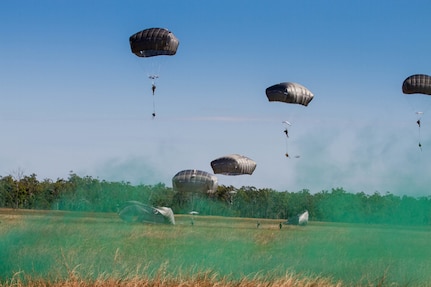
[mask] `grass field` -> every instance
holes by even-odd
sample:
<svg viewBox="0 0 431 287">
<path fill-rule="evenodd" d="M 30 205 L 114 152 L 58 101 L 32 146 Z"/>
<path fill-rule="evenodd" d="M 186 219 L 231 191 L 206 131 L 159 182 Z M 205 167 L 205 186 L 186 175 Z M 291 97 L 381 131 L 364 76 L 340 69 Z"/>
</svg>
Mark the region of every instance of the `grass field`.
<svg viewBox="0 0 431 287">
<path fill-rule="evenodd" d="M 100 286 L 107 285 L 108 280 L 113 280 L 113 286 L 121 286 L 117 283 L 142 278 L 146 280 L 177 280 L 172 286 L 202 286 L 206 284 L 186 284 L 187 280 L 206 280 L 213 282 L 236 282 L 236 286 L 256 286 L 258 282 L 267 282 L 261 286 L 431 286 L 431 227 L 420 227 L 344 224 L 311 222 L 305 227 L 284 225 L 279 229 L 280 220 L 259 219 L 261 227 L 257 228 L 257 219 L 194 216 L 194 225 L 190 215 L 176 215 L 176 225 L 157 225 L 127 224 L 121 221 L 116 214 L 49 211 L 35 211 L 0 209 L 0 286 L 24 286 L 28 280 L 54 282 L 79 278 L 85 282 L 93 282 L 92 286 L 101 279 L 106 280 Z M 270 285 L 269 282 L 286 282 L 290 280 L 306 280 L 293 285 L 278 284 Z M 156 283 L 152 286 L 169 286 Z M 84 283 L 70 286 L 86 286 Z"/>
</svg>

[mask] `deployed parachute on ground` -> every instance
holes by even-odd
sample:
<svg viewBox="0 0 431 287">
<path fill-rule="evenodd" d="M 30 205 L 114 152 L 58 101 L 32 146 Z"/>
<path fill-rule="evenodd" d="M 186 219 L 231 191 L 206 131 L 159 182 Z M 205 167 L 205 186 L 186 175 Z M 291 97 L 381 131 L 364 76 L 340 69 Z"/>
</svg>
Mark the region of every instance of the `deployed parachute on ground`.
<svg viewBox="0 0 431 287">
<path fill-rule="evenodd" d="M 152 59 L 155 58 L 159 59 L 159 56 L 171 56 L 176 54 L 179 45 L 179 41 L 171 31 L 163 28 L 150 28 L 138 32 L 129 37 L 130 46 L 132 53 L 141 58 L 147 58 L 148 66 L 148 77 L 152 82 L 152 94 L 154 95 L 156 88 L 155 80 L 159 77 L 160 61 L 152 60 L 148 60 L 148 58 Z M 155 109 L 154 96 L 153 99 L 153 119 L 155 116 Z"/>
<path fill-rule="evenodd" d="M 218 181 L 216 176 L 207 172 L 199 170 L 193 169 L 189 169 L 178 172 L 172 179 L 172 183 L 174 191 L 182 192 L 187 193 L 212 193 L 216 192 L 218 185 Z"/>
<path fill-rule="evenodd" d="M 423 98 L 427 98 L 431 93 L 431 76 L 423 74 L 416 74 L 410 76 L 405 79 L 402 85 L 402 92 L 410 97 L 408 98 L 413 100 L 413 96 L 409 96 L 415 94 L 423 94 L 421 95 L 416 95 L 420 97 L 419 98 L 414 105 L 415 113 L 417 116 L 416 122 L 418 126 L 419 132 L 419 148 L 422 149 L 420 128 L 421 130 L 421 118 L 424 113 L 424 110 L 427 110 L 431 102 L 426 103 Z M 425 94 L 427 96 L 421 96 Z"/>
<path fill-rule="evenodd" d="M 155 207 L 148 205 L 142 203 L 137 201 L 129 201 L 124 203 L 122 207 L 118 213 L 121 219 L 127 222 L 136 222 L 156 224 L 170 224 L 175 225 L 175 221 L 174 214 L 171 208 L 165 207 Z"/>
<path fill-rule="evenodd" d="M 253 160 L 245 156 L 237 154 L 231 154 L 215 159 L 210 163 L 214 173 L 216 174 L 233 175 L 240 175 L 247 174 L 251 175 L 254 171 L 256 167 L 256 162 Z"/>
<path fill-rule="evenodd" d="M 305 87 L 297 83 L 289 82 L 284 82 L 268 87 L 266 90 L 266 94 L 269 101 L 272 102 L 274 101 L 301 105 L 306 106 L 311 102 L 314 96 L 312 92 Z"/>
<path fill-rule="evenodd" d="M 309 215 L 308 211 L 306 210 L 304 213 L 296 215 L 297 216 L 289 217 L 288 219 L 285 223 L 285 224 L 292 225 L 302 225 L 302 226 L 307 224 L 308 223 Z"/>
</svg>

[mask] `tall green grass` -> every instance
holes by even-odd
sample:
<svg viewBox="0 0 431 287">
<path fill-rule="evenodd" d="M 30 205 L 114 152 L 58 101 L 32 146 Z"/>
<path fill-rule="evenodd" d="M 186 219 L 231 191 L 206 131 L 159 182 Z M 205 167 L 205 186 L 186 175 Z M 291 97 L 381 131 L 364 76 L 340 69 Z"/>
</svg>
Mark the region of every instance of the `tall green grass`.
<svg viewBox="0 0 431 287">
<path fill-rule="evenodd" d="M 159 225 L 125 224 L 114 213 L 43 212 L 0 210 L 0 277 L 2 282 L 28 278 L 43 278 L 53 282 L 61 278 L 70 278 L 71 274 L 92 281 L 102 278 L 120 279 L 165 277 L 170 278 L 190 277 L 197 274 L 213 274 L 211 278 L 216 281 L 230 280 L 236 282 L 261 278 L 275 282 L 289 274 L 302 278 L 326 278 L 335 284 L 340 281 L 349 286 L 369 285 L 376 286 L 431 286 L 431 248 L 429 242 L 431 231 L 429 227 L 404 227 L 378 225 L 338 224 L 311 222 L 306 227 L 284 226 L 279 230 L 279 220 L 261 220 L 259 229 L 255 219 L 195 216 L 192 224 L 190 215 L 176 215 L 177 226 Z"/>
</svg>

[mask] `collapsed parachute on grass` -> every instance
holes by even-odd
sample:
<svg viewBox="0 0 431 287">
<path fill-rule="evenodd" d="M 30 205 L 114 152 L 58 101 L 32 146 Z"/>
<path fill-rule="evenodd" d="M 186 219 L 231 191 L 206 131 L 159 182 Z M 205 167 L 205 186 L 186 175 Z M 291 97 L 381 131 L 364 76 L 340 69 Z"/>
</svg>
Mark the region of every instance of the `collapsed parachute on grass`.
<svg viewBox="0 0 431 287">
<path fill-rule="evenodd" d="M 245 156 L 237 154 L 231 154 L 216 159 L 211 162 L 211 166 L 215 174 L 234 175 L 240 175 L 247 174 L 251 175 L 254 171 L 256 167 L 256 162 L 253 160 Z"/>
<path fill-rule="evenodd" d="M 175 225 L 175 221 L 174 214 L 171 208 L 167 207 L 155 207 L 148 205 L 142 203 L 137 201 L 127 201 L 123 206 L 119 212 L 119 217 L 123 220 L 127 222 L 135 222 L 157 224 L 170 224 Z"/>
<path fill-rule="evenodd" d="M 267 97 L 270 102 L 276 101 L 281 102 L 301 105 L 306 106 L 311 102 L 314 96 L 312 92 L 305 87 L 297 83 L 289 82 L 284 82 L 269 87 L 266 89 L 266 93 Z"/>
<path fill-rule="evenodd" d="M 430 76 L 423 74 L 418 74 L 410 76 L 409 77 L 405 79 L 402 86 L 402 90 L 404 94 L 422 94 L 431 95 L 431 76 Z"/>
<path fill-rule="evenodd" d="M 166 29 L 162 28 L 150 28 L 141 31 L 134 34 L 129 38 L 130 46 L 132 53 L 139 57 L 149 57 L 165 55 L 171 56 L 176 54 L 179 45 L 179 41 L 172 32 Z"/>
<path fill-rule="evenodd" d="M 297 216 L 289 217 L 288 219 L 285 223 L 285 224 L 292 225 L 302 225 L 302 226 L 307 224 L 308 223 L 309 215 L 308 211 L 305 211 L 304 213 L 296 215 Z"/>
<path fill-rule="evenodd" d="M 216 192 L 218 185 L 218 181 L 216 176 L 207 172 L 199 170 L 193 169 L 179 171 L 172 179 L 173 190 L 178 192 L 182 192 L 199 193 L 212 193 Z"/>
</svg>

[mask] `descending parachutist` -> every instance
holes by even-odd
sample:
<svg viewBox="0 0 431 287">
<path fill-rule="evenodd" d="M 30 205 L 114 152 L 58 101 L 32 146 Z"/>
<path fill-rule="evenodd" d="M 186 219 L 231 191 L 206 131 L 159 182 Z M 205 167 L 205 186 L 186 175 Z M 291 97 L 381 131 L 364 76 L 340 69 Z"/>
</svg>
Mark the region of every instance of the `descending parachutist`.
<svg viewBox="0 0 431 287">
<path fill-rule="evenodd" d="M 287 138 L 289 138 L 288 133 L 287 127 L 284 131 L 285 135 L 286 133 Z"/>
<path fill-rule="evenodd" d="M 421 151 L 422 151 L 422 146 L 420 141 L 421 139 L 421 119 L 419 118 L 416 122 L 418 126 L 419 130 L 419 143 L 418 145 Z M 417 112 L 417 114 L 422 114 L 422 112 Z"/>
<path fill-rule="evenodd" d="M 145 29 L 134 34 L 129 37 L 129 42 L 132 53 L 141 58 L 146 59 L 155 57 L 157 60 L 159 57 L 172 56 L 176 54 L 179 43 L 179 41 L 171 31 L 161 28 L 148 28 L 150 29 Z M 151 88 L 153 96 L 153 111 L 152 115 L 154 120 L 156 114 L 155 107 L 155 99 L 156 81 L 159 77 L 155 70 L 151 68 L 152 64 L 161 64 L 156 60 L 151 61 L 149 60 L 143 60 L 148 63 L 148 67 L 151 71 L 147 75 L 152 84 Z"/>
<path fill-rule="evenodd" d="M 155 82 L 155 78 L 156 79 L 160 77 L 157 75 L 151 75 L 147 77 L 152 80 L 152 85 L 151 90 L 152 88 L 152 93 L 154 96 L 156 88 Z"/>
<path fill-rule="evenodd" d="M 156 88 L 156 86 L 154 82 L 152 84 L 153 103 L 153 114 L 152 112 L 153 119 L 154 119 L 156 115 L 155 112 L 155 100 L 154 95 Z"/>
</svg>

